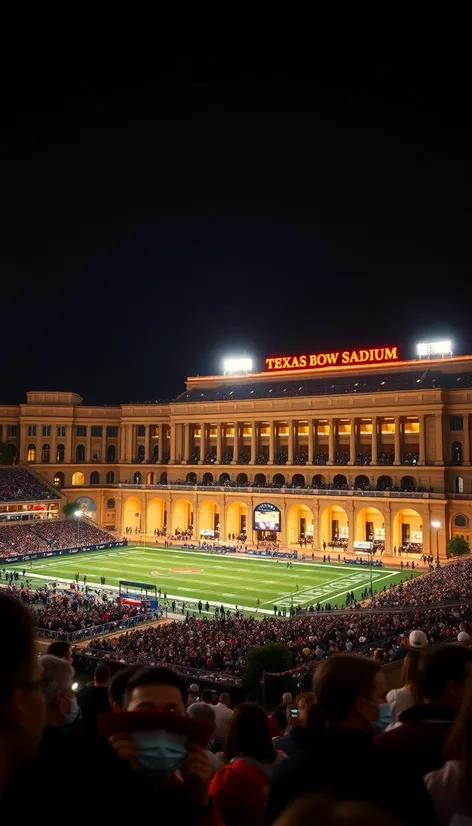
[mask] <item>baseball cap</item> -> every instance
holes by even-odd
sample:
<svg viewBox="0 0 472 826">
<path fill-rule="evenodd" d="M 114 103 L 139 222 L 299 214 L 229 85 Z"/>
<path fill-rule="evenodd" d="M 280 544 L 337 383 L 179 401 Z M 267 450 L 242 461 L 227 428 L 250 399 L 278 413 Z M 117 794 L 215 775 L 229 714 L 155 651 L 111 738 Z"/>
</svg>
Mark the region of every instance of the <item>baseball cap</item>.
<svg viewBox="0 0 472 826">
<path fill-rule="evenodd" d="M 467 642 L 471 640 L 471 638 L 469 634 L 465 631 L 460 631 L 456 639 L 460 642 Z"/>
<path fill-rule="evenodd" d="M 409 636 L 409 641 L 410 647 L 415 648 L 425 648 L 428 644 L 428 640 L 426 634 L 421 630 L 413 630 Z"/>
<path fill-rule="evenodd" d="M 215 725 L 215 713 L 213 708 L 211 705 L 204 703 L 192 703 L 187 710 L 188 716 L 202 721 L 203 722 Z"/>
<path fill-rule="evenodd" d="M 195 694 L 199 694 L 199 687 L 197 684 L 193 683 L 189 686 L 189 692 Z"/>
</svg>

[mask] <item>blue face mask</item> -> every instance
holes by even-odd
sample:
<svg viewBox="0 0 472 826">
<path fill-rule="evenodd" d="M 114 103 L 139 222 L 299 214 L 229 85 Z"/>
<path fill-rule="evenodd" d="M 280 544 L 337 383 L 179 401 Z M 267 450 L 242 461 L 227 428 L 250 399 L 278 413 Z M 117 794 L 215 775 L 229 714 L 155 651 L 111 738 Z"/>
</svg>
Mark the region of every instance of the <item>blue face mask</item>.
<svg viewBox="0 0 472 826">
<path fill-rule="evenodd" d="M 177 770 L 188 755 L 185 736 L 162 731 L 141 731 L 134 734 L 134 738 L 138 745 L 138 759 L 141 769 L 144 774 L 155 776 L 168 776 Z"/>
<path fill-rule="evenodd" d="M 375 735 L 384 732 L 387 727 L 392 721 L 392 715 L 390 707 L 388 703 L 384 703 L 379 706 L 379 715 L 378 720 L 371 724 Z"/>
<path fill-rule="evenodd" d="M 76 719 L 79 714 L 79 707 L 75 695 L 71 703 L 71 709 L 64 722 L 64 725 L 68 725 L 74 723 Z"/>
</svg>

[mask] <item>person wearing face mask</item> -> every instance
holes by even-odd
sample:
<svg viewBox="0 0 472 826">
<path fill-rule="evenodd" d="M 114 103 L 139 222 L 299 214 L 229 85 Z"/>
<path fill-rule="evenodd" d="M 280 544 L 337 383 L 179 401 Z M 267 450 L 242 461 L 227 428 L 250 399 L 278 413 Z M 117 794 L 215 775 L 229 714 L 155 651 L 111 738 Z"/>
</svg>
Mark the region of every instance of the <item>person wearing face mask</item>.
<svg viewBox="0 0 472 826">
<path fill-rule="evenodd" d="M 219 815 L 209 795 L 209 786 L 213 771 L 203 748 L 189 743 L 184 736 L 165 730 L 142 730 L 115 734 L 109 740 L 118 757 L 129 766 L 134 775 L 141 801 L 146 800 L 151 804 L 172 813 L 172 818 L 182 826 L 221 826 Z M 128 714 L 135 712 L 148 712 L 169 716 L 186 716 L 187 693 L 185 683 L 179 675 L 167 668 L 154 667 L 140 670 L 130 678 L 123 700 Z"/>
<path fill-rule="evenodd" d="M 310 709 L 307 727 L 309 739 L 305 747 L 291 756 L 279 766 L 273 776 L 269 798 L 267 823 L 272 823 L 291 802 L 303 795 L 322 793 L 329 796 L 335 801 L 357 800 L 377 806 L 395 816 L 403 823 L 427 825 L 434 822 L 432 807 L 421 776 L 406 759 L 402 765 L 402 770 L 408 778 L 408 805 L 401 795 L 392 795 L 386 778 L 396 777 L 398 763 L 388 754 L 376 749 L 373 743 L 374 724 L 379 721 L 379 708 L 385 702 L 386 686 L 380 666 L 375 661 L 353 654 L 339 654 L 325 661 L 316 669 L 313 684 L 316 702 Z"/>
</svg>

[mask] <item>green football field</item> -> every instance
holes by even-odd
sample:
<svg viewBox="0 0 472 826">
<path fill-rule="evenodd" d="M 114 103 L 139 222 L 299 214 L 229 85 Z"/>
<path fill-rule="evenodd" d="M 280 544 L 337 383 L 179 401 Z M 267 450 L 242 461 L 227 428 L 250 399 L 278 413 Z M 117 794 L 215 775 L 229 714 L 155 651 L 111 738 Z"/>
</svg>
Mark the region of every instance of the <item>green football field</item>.
<svg viewBox="0 0 472 826">
<path fill-rule="evenodd" d="M 26 570 L 26 576 L 36 586 L 57 578 L 65 582 L 73 582 L 78 571 L 81 584 L 85 574 L 89 585 L 100 585 L 100 576 L 106 576 L 106 586 L 118 586 L 120 579 L 154 585 L 170 599 L 186 600 L 189 608 L 199 600 L 232 609 L 237 607 L 263 614 L 274 614 L 274 607 L 306 606 L 329 602 L 340 607 L 344 604 L 346 592 L 353 591 L 358 599 L 362 591 L 370 586 L 370 569 L 366 567 L 293 561 L 293 567 L 288 569 L 285 561 L 241 556 L 235 557 L 176 549 L 167 549 L 143 545 L 132 545 L 128 547 L 35 561 L 30 564 L 8 566 L 8 569 Z M 410 576 L 410 572 L 386 568 L 373 568 L 372 573 L 373 590 L 377 592 Z"/>
</svg>

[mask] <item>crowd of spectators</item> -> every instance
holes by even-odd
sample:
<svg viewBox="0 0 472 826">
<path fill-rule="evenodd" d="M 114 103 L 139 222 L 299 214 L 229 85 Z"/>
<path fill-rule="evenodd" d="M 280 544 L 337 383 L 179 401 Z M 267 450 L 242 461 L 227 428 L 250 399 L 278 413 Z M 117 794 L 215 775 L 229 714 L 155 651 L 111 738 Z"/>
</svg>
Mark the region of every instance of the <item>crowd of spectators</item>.
<svg viewBox="0 0 472 826">
<path fill-rule="evenodd" d="M 22 556 L 39 553 L 76 547 L 82 547 L 107 543 L 114 540 L 113 536 L 81 519 L 80 526 L 77 521 L 49 520 L 39 520 L 34 522 L 11 524 L 0 523 L 0 557 Z"/>
<path fill-rule="evenodd" d="M 0 501 L 6 502 L 55 499 L 60 498 L 58 493 L 51 489 L 48 485 L 35 475 L 22 468 L 0 468 Z"/>
</svg>

